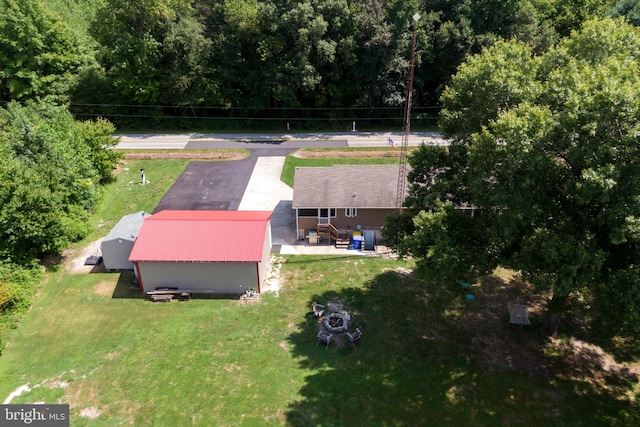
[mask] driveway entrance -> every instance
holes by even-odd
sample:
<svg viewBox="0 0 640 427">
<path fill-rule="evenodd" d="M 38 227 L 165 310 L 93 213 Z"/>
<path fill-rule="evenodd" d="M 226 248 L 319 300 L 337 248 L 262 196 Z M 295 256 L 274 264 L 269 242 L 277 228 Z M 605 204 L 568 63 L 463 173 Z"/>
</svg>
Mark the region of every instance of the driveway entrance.
<svg viewBox="0 0 640 427">
<path fill-rule="evenodd" d="M 250 157 L 239 161 L 191 161 L 182 173 L 159 202 L 153 212 L 154 213 L 164 210 L 239 210 L 242 199 L 257 161 L 261 157 L 285 156 L 296 149 L 294 148 L 265 147 L 260 143 L 258 148 L 249 148 Z"/>
</svg>

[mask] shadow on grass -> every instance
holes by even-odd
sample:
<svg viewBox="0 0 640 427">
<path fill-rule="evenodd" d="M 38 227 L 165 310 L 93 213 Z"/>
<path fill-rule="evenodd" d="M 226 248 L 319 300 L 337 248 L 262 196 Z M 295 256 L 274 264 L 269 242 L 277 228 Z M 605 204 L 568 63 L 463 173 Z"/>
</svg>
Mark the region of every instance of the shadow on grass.
<svg viewBox="0 0 640 427">
<path fill-rule="evenodd" d="M 118 281 L 113 291 L 112 298 L 144 299 L 148 297 L 143 293 L 140 290 L 134 283 L 135 276 L 132 270 L 125 270 L 113 274 L 119 274 Z"/>
<path fill-rule="evenodd" d="M 302 369 L 312 371 L 299 393 L 300 399 L 288 406 L 287 419 L 290 426 L 326 425 L 337 426 L 376 425 L 410 426 L 433 425 L 559 425 L 636 425 L 639 420 L 636 407 L 620 397 L 633 388 L 633 376 L 605 378 L 605 382 L 589 383 L 594 372 L 585 370 L 575 361 L 545 356 L 543 352 L 545 339 L 535 330 L 509 329 L 505 307 L 489 307 L 493 293 L 514 286 L 499 280 L 486 285 L 486 294 L 481 286 L 472 287 L 477 299 L 470 301 L 465 298 L 468 289 L 439 287 L 405 274 L 389 271 L 377 276 L 363 288 L 350 288 L 313 295 L 312 300 L 321 304 L 340 303 L 352 316 L 351 331 L 358 327 L 363 331 L 362 341 L 352 350 L 342 335 L 327 347 L 315 344 L 319 320 L 308 314 L 289 341 Z M 510 354 L 512 349 L 525 348 L 524 354 Z M 607 394 L 607 386 L 617 389 Z"/>
<path fill-rule="evenodd" d="M 151 301 L 148 295 L 142 292 L 134 280 L 135 278 L 134 274 L 132 270 L 125 270 L 108 274 L 119 274 L 118 282 L 117 283 L 112 294 L 112 298 L 116 299 L 120 298 L 131 299 L 144 299 Z M 240 295 L 234 294 L 222 294 L 200 293 L 192 293 L 192 298 L 197 299 L 207 299 L 216 300 L 220 299 L 225 300 L 238 300 Z M 175 302 L 181 298 L 175 298 Z"/>
</svg>

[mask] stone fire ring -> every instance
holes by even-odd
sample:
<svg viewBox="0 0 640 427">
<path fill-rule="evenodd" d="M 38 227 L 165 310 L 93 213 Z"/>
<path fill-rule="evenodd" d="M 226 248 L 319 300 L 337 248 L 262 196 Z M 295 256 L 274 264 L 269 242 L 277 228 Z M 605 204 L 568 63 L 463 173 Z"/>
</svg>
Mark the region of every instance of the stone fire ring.
<svg viewBox="0 0 640 427">
<path fill-rule="evenodd" d="M 348 323 L 351 317 L 347 314 L 338 313 L 332 313 L 325 317 L 323 323 L 326 330 L 331 333 L 342 333 L 347 331 L 348 327 Z"/>
</svg>

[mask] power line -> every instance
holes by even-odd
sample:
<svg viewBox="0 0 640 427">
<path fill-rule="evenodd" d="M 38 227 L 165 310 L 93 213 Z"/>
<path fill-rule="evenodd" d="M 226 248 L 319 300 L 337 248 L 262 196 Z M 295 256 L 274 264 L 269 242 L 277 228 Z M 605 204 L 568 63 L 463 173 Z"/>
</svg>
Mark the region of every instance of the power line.
<svg viewBox="0 0 640 427">
<path fill-rule="evenodd" d="M 132 118 L 145 118 L 168 119 L 181 119 L 204 120 L 243 120 L 266 121 L 283 121 L 281 120 L 291 121 L 356 121 L 360 120 L 375 121 L 403 120 L 403 117 L 314 117 L 299 118 L 293 117 L 251 117 L 247 116 L 235 117 L 205 116 L 186 116 L 164 115 L 123 114 L 107 113 L 82 113 L 78 112 L 73 115 L 80 117 L 109 117 Z M 424 119 L 437 119 L 439 116 L 428 116 Z"/>
<path fill-rule="evenodd" d="M 368 110 L 372 111 L 387 110 L 402 110 L 404 106 L 372 107 L 245 107 L 205 106 L 177 105 L 143 104 L 120 104 L 98 103 L 79 103 L 71 102 L 68 106 L 89 107 L 106 107 L 129 108 L 145 108 L 168 109 L 201 110 L 221 110 L 230 111 L 241 110 L 264 111 L 272 111 L 270 110 L 283 111 L 289 110 L 298 111 L 333 111 Z M 423 107 L 417 107 L 420 109 L 431 110 L 440 110 L 441 106 L 427 106 Z"/>
</svg>

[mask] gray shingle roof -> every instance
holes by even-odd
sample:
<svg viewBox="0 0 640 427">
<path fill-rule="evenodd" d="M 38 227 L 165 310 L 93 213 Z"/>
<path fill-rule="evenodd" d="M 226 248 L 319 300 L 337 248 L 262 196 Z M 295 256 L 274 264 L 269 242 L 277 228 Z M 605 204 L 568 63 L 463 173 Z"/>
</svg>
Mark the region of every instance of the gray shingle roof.
<svg viewBox="0 0 640 427">
<path fill-rule="evenodd" d="M 343 208 L 353 207 L 358 208 L 395 208 L 399 165 L 335 165 L 331 167 L 299 167 L 295 169 L 292 208 L 313 208 L 320 207 Z"/>
<path fill-rule="evenodd" d="M 144 219 L 150 215 L 142 212 L 123 216 L 120 220 L 103 240 L 104 241 L 109 241 L 117 239 L 121 239 L 131 241 L 135 241 L 136 238 L 141 228 Z"/>
</svg>

